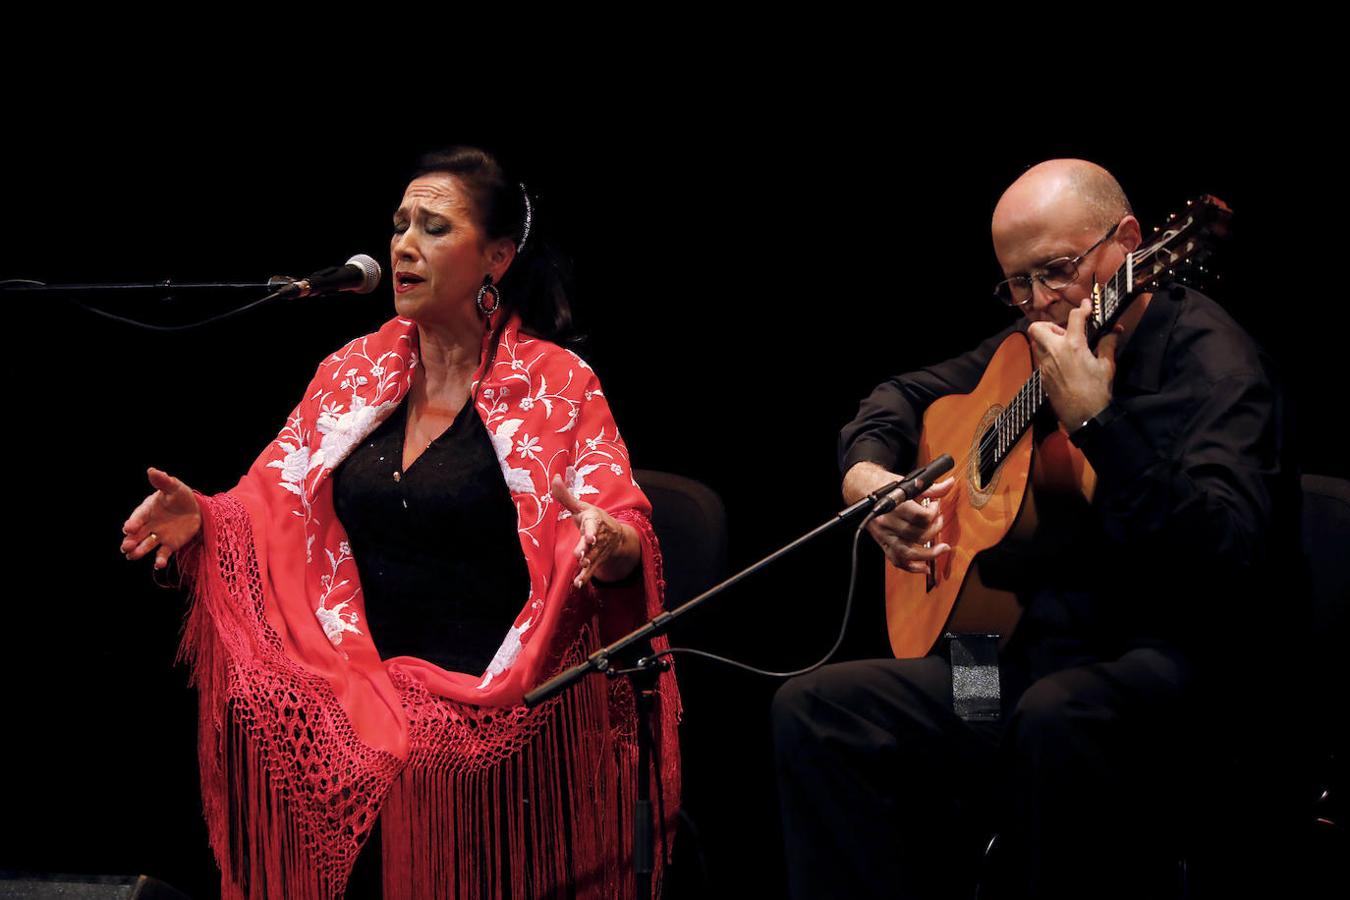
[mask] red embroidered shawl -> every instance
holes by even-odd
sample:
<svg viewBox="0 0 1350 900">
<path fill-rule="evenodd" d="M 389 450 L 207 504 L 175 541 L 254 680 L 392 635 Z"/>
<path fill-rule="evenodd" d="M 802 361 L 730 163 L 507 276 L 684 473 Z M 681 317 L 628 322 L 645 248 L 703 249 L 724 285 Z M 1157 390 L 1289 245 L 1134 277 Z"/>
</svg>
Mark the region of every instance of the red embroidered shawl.
<svg viewBox="0 0 1350 900">
<path fill-rule="evenodd" d="M 283 429 L 233 491 L 201 501 L 204 536 L 182 560 L 195 600 L 183 641 L 201 695 L 199 749 L 205 814 L 226 897 L 331 897 L 341 895 L 358 851 L 382 814 L 386 896 L 534 897 L 567 888 L 587 897 L 630 896 L 631 810 L 636 788 L 636 748 L 631 691 L 596 678 L 531 712 L 519 705 L 525 691 L 661 609 L 660 552 L 648 521 L 650 506 L 637 485 L 599 382 L 584 361 L 567 349 L 520 333 L 518 320 L 507 324 L 492 354 L 487 340 L 471 400 L 487 428 L 518 511 L 518 531 L 530 578 L 530 595 L 485 673 L 453 673 L 411 656 L 381 661 L 365 627 L 363 597 L 346 532 L 334 513 L 330 473 L 405 397 L 418 361 L 416 324 L 394 318 L 378 332 L 353 341 L 325 360 Z M 572 493 L 634 527 L 641 537 L 643 576 L 634 590 L 573 588 L 577 528 L 548 492 L 553 474 L 562 474 Z M 664 781 L 655 792 L 669 822 L 678 797 L 677 695 L 672 674 L 663 675 L 657 741 Z"/>
</svg>

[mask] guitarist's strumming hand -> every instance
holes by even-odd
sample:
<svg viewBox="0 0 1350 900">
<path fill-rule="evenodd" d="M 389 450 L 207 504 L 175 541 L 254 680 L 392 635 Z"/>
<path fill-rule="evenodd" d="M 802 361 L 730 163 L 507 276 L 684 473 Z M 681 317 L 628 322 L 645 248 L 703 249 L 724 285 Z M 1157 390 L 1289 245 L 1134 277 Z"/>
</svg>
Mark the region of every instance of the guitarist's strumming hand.
<svg viewBox="0 0 1350 900">
<path fill-rule="evenodd" d="M 1059 421 L 1071 432 L 1106 408 L 1112 397 L 1112 383 L 1115 371 L 1115 357 L 1121 333 L 1120 325 L 1100 339 L 1095 354 L 1087 345 L 1085 325 L 1091 310 L 1091 301 L 1085 298 L 1078 307 L 1070 312 L 1065 327 L 1044 321 L 1031 323 L 1027 331 L 1045 391 Z"/>
<path fill-rule="evenodd" d="M 931 486 L 918 500 L 928 499 L 928 506 L 914 500 L 905 501 L 890 512 L 871 521 L 867 528 L 890 562 L 898 568 L 913 573 L 926 573 L 928 562 L 949 551 L 950 547 L 944 543 L 935 543 L 931 548 L 923 545 L 934 540 L 945 524 L 939 500 L 951 491 L 955 479 L 948 478 Z M 846 502 L 853 503 L 870 493 L 903 477 L 871 462 L 858 462 L 845 474 L 843 492 Z"/>
</svg>

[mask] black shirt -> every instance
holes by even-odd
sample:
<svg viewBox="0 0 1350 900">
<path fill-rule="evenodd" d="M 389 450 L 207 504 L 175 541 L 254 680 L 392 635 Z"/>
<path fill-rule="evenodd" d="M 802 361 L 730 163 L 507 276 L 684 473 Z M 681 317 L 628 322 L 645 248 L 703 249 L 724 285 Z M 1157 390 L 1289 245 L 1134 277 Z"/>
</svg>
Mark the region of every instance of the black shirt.
<svg viewBox="0 0 1350 900">
<path fill-rule="evenodd" d="M 449 427 L 403 472 L 402 459 L 406 417 L 405 401 L 333 472 L 335 510 L 348 532 L 363 589 L 367 624 L 382 658 L 413 655 L 455 672 L 483 673 L 518 614 L 528 601 L 530 582 L 517 531 L 517 515 L 487 431 L 468 401 Z"/>
<path fill-rule="evenodd" d="M 1194 291 L 1180 288 L 1157 293 L 1119 356 L 1107 423 L 1081 446 L 1099 478 L 1091 507 L 1073 513 L 1070 544 L 1055 547 L 1055 559 L 1032 558 L 1023 572 L 1024 627 L 1078 641 L 1095 655 L 1109 655 L 1156 639 L 1192 645 L 1208 633 L 1229 631 L 1222 623 L 1249 616 L 1262 584 L 1279 583 L 1279 568 L 1295 556 L 1299 502 L 1297 473 L 1285 427 L 1285 411 L 1269 359 L 1215 302 Z M 839 456 L 843 472 L 862 460 L 899 473 L 913 466 L 924 410 L 939 396 L 973 391 L 1001 340 L 1029 323 L 1022 321 L 951 361 L 887 380 L 862 402 L 858 417 L 841 432 Z"/>
</svg>

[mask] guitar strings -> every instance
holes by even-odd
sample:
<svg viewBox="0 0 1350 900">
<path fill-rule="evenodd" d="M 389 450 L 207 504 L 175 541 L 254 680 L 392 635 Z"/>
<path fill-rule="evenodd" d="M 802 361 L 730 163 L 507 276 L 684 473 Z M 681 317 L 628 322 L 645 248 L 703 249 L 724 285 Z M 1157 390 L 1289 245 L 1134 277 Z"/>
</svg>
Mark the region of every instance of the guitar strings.
<svg viewBox="0 0 1350 900">
<path fill-rule="evenodd" d="M 973 454 L 978 453 L 981 457 L 1005 438 L 1009 438 L 1009 447 L 1014 446 L 1020 439 L 1020 434 L 1014 439 L 1007 432 L 1029 395 L 1036 395 L 1030 403 L 1031 408 L 1027 415 L 1028 422 L 1040 410 L 1046 398 L 1041 382 L 1040 369 L 1034 368 L 1031 375 L 1006 408 L 1000 412 L 988 432 L 975 449 L 962 458 L 960 465 L 965 466 Z M 1134 252 L 1132 256 L 1134 265 L 1140 266 L 1148 262 L 1161 251 L 1163 246 L 1173 235 L 1169 234 L 1159 241 L 1142 250 Z M 1107 318 L 1119 307 L 1119 297 L 1123 292 L 1123 285 L 1119 283 L 1125 270 L 1122 265 L 1111 277 L 1107 287 L 1114 290 L 1116 301 L 1106 313 Z"/>
<path fill-rule="evenodd" d="M 851 612 L 855 593 L 860 539 L 870 521 L 877 515 L 871 511 L 858 526 L 853 537 L 849 583 L 840 629 L 833 645 L 823 657 L 809 666 L 792 671 L 781 672 L 762 669 L 742 662 L 705 651 L 686 647 L 671 647 L 639 661 L 638 669 L 654 660 L 679 653 L 704 658 L 755 674 L 777 678 L 788 678 L 809 673 L 828 663 L 842 646 Z M 1036 368 L 1017 396 L 1017 400 L 1034 385 L 1034 390 L 1039 396 L 1039 403 L 1043 403 L 1045 399 L 1040 377 L 1040 369 Z M 1144 251 L 1136 253 L 1136 262 L 1141 262 L 1161 249 L 1163 243 L 1171 238 L 1170 233 Z M 963 468 L 969 461 L 971 454 L 967 453 L 954 468 Z M 979 448 L 982 452 L 993 441 L 992 437 L 982 441 Z M 1119 271 L 1113 277 L 1113 283 L 1119 275 Z"/>
<path fill-rule="evenodd" d="M 982 457 L 1006 438 L 1010 449 L 1022 439 L 1020 432 L 1015 438 L 1007 432 L 1016 412 L 1024 402 L 1024 395 L 1034 394 L 1036 398 L 1029 403 L 1033 407 L 1027 415 L 1027 422 L 1039 412 L 1047 398 L 1042 385 L 1040 370 L 1037 366 L 1006 408 L 998 414 L 987 433 L 976 447 L 962 457 L 957 467 L 963 469 L 977 452 Z M 1184 228 L 1170 230 L 1148 247 L 1130 254 L 1133 265 L 1141 268 L 1160 254 L 1166 244 L 1179 235 Z M 1122 265 L 1111 277 L 1107 287 L 1113 288 L 1116 301 L 1106 314 L 1108 318 L 1119 307 L 1119 295 L 1123 292 L 1123 285 L 1118 284 L 1125 269 Z M 1145 275 L 1146 280 L 1151 280 L 1159 274 L 1160 269 Z M 1018 426 L 1019 433 L 1023 426 Z"/>
</svg>

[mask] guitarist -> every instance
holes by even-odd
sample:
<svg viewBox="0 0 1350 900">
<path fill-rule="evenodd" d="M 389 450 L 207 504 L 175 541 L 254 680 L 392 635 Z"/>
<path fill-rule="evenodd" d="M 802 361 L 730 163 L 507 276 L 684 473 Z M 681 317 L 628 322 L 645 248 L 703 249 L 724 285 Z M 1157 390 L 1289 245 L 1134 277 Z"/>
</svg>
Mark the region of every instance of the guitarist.
<svg viewBox="0 0 1350 900">
<path fill-rule="evenodd" d="M 890 379 L 873 390 L 839 441 L 844 498 L 852 503 L 913 467 L 924 411 L 939 396 L 972 392 L 999 344 L 1015 330 L 1024 331 L 1050 403 L 1032 430 L 1040 469 L 1080 451 L 1096 477 L 1085 493 L 1058 497 L 1032 483 L 1039 520 L 1035 539 L 980 559 L 984 582 L 1013 591 L 1022 608 L 1019 624 L 999 653 L 1002 708 L 995 721 L 971 721 L 954 712 L 951 665 L 939 646 L 923 658 L 856 661 L 830 666 L 786 684 L 774 699 L 774 727 L 790 886 L 794 898 L 970 896 L 988 831 L 1000 831 L 1006 895 L 1046 897 L 1158 896 L 1174 885 L 1181 786 L 1176 783 L 1202 716 L 1214 713 L 1211 687 L 1228 676 L 1227 657 L 1253 651 L 1226 632 L 1223 623 L 1252 619 L 1250 602 L 1297 541 L 1298 482 L 1283 429 L 1283 404 L 1263 352 L 1218 305 L 1197 292 L 1176 287 L 1138 298 L 1093 352 L 1084 334 L 1093 282 L 1106 282 L 1141 243 L 1141 228 L 1113 175 L 1082 160 L 1051 160 L 1027 170 L 999 199 L 991 222 L 995 253 L 1006 278 L 995 290 L 1024 320 L 956 359 Z M 871 523 L 870 532 L 892 565 L 918 573 L 951 549 L 938 538 L 956 483 L 950 478 Z"/>
</svg>

